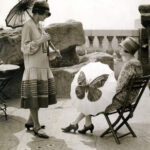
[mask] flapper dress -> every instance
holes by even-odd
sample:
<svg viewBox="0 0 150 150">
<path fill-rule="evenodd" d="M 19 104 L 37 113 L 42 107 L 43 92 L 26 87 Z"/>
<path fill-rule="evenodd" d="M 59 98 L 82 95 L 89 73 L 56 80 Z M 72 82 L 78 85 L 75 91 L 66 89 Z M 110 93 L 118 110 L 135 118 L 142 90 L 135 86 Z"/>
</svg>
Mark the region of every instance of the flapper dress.
<svg viewBox="0 0 150 150">
<path fill-rule="evenodd" d="M 51 70 L 49 64 L 49 59 L 47 55 L 47 42 L 44 43 L 40 45 L 36 44 L 36 40 L 40 39 L 40 38 L 44 31 L 40 25 L 38 29 L 37 27 L 33 20 L 32 19 L 25 23 L 25 24 L 22 31 L 21 50 L 23 52 L 25 69 L 23 75 L 21 87 L 21 107 L 24 108 L 41 108 L 48 107 L 48 105 L 54 104 L 57 102 L 56 99 L 56 91 L 54 78 Z"/>
</svg>

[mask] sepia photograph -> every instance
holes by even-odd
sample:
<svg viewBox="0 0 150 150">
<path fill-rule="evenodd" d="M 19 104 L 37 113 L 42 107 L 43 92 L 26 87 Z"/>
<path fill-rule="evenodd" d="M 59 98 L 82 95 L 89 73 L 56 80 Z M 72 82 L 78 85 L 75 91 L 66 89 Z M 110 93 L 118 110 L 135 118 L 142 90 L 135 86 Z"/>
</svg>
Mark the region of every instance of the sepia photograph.
<svg viewBox="0 0 150 150">
<path fill-rule="evenodd" d="M 0 136 L 0 150 L 150 150 L 150 87 L 150 0 L 6 0 L 0 2 Z"/>
</svg>

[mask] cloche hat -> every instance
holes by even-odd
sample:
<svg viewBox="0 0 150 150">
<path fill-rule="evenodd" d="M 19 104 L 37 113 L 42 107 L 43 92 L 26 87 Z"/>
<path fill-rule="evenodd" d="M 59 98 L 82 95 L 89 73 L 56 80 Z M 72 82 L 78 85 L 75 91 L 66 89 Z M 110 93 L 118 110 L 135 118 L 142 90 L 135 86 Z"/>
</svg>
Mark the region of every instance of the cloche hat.
<svg viewBox="0 0 150 150">
<path fill-rule="evenodd" d="M 131 37 L 127 37 L 125 40 L 120 43 L 120 45 L 123 49 L 124 47 L 125 52 L 132 54 L 136 54 L 134 53 L 139 49 L 140 45 L 137 43 L 135 39 Z"/>
</svg>

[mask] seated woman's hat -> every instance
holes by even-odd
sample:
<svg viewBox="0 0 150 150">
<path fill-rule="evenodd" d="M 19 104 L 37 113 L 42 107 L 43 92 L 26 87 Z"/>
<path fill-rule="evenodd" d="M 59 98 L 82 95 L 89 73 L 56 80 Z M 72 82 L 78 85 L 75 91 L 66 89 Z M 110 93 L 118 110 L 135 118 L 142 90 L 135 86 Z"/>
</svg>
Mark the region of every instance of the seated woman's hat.
<svg viewBox="0 0 150 150">
<path fill-rule="evenodd" d="M 125 40 L 120 43 L 120 45 L 123 49 L 124 47 L 125 52 L 132 54 L 136 54 L 134 53 L 139 49 L 140 45 L 137 43 L 135 39 L 131 37 L 127 37 Z"/>
</svg>

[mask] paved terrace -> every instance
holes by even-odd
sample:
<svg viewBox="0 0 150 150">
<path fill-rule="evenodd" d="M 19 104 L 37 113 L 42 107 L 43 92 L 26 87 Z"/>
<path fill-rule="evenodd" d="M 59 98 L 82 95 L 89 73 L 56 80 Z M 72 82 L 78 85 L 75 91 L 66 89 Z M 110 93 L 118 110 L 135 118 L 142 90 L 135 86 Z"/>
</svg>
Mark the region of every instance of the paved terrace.
<svg viewBox="0 0 150 150">
<path fill-rule="evenodd" d="M 96 116 L 98 117 L 93 118 L 93 124 L 95 125 L 94 134 L 89 133 L 86 135 L 81 135 L 77 133 L 76 134 L 70 133 L 64 133 L 61 131 L 61 127 L 64 127 L 69 124 L 71 120 L 76 117 L 78 113 L 72 105 L 70 99 L 59 99 L 57 104 L 51 106 L 47 109 L 41 109 L 40 114 L 40 122 L 46 125 L 46 131 L 51 138 L 45 140 L 34 136 L 32 132 L 27 132 L 24 126 L 28 116 L 29 112 L 30 111 L 19 108 L 20 100 L 18 99 L 10 99 L 7 101 L 8 107 L 8 120 L 6 120 L 2 116 L 0 119 L 0 150 L 61 150 L 120 150 L 150 150 L 150 107 L 149 90 L 147 87 L 143 96 L 138 106 L 134 117 L 130 122 L 130 123 L 134 130 L 137 135 L 137 139 L 130 136 L 125 137 L 121 140 L 121 144 L 119 145 L 116 144 L 113 137 L 109 136 L 102 138 L 98 137 L 107 127 L 106 121 L 102 115 Z M 84 127 L 83 126 L 84 122 L 83 120 L 80 124 L 80 128 Z M 120 131 L 121 134 L 127 129 L 125 128 Z M 3 114 L 0 112 L 1 116 Z"/>
</svg>

